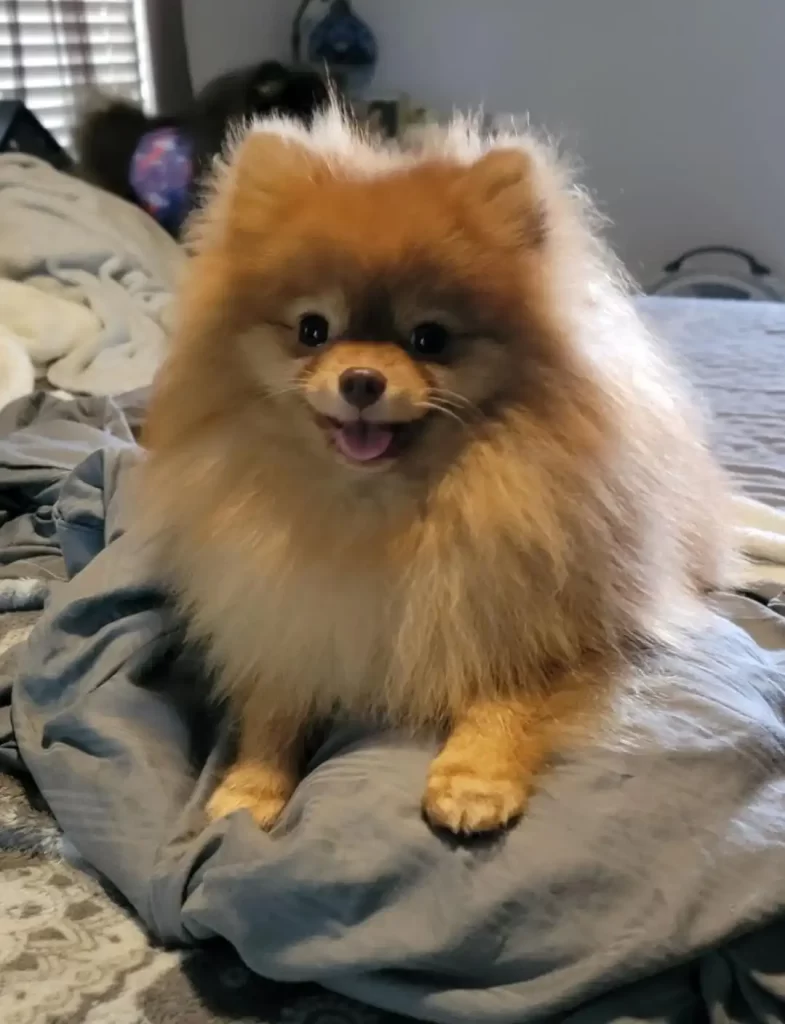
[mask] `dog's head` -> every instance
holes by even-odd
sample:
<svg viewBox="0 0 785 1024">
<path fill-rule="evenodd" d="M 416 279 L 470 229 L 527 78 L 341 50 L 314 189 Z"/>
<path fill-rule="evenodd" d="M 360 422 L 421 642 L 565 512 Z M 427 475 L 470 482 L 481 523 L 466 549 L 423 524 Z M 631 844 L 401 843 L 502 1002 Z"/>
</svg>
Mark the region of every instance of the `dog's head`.
<svg viewBox="0 0 785 1024">
<path fill-rule="evenodd" d="M 462 447 L 511 403 L 526 401 L 534 408 L 563 353 L 546 296 L 547 213 L 531 154 L 523 148 L 497 148 L 466 163 L 435 154 L 415 157 L 374 150 L 342 123 L 332 152 L 308 133 L 287 123 L 269 122 L 245 137 L 229 162 L 196 229 L 194 265 L 186 298 L 188 332 L 199 335 L 214 355 L 205 361 L 205 374 L 230 375 L 245 409 L 252 406 L 259 421 L 320 465 L 351 476 L 398 471 L 419 475 L 457 457 Z"/>
</svg>

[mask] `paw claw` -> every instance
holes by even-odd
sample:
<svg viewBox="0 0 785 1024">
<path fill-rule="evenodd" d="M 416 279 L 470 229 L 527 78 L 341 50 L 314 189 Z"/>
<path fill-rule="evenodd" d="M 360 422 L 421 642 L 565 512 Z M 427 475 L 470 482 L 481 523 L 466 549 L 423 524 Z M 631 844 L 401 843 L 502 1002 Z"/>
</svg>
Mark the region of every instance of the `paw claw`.
<svg viewBox="0 0 785 1024">
<path fill-rule="evenodd" d="M 471 771 L 446 772 L 437 769 L 430 774 L 423 802 L 423 810 L 430 823 L 436 827 L 447 829 L 457 834 L 485 833 L 501 829 L 508 825 L 522 813 L 525 807 L 528 790 L 525 779 L 488 778 Z"/>
</svg>

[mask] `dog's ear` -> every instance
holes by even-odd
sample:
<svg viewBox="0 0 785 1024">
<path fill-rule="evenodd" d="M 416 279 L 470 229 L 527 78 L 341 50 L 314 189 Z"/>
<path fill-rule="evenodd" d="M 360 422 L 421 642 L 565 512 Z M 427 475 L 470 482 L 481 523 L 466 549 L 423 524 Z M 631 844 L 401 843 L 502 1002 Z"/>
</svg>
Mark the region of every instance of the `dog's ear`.
<svg viewBox="0 0 785 1024">
<path fill-rule="evenodd" d="M 517 248 L 539 248 L 545 240 L 547 232 L 547 212 L 544 198 L 539 192 L 534 158 L 524 150 L 510 147 L 492 150 L 466 169 L 466 180 L 472 199 L 483 204 L 501 230 L 506 229 L 511 243 Z"/>
<path fill-rule="evenodd" d="M 279 197 L 283 192 L 304 179 L 312 179 L 319 163 L 314 153 L 304 144 L 295 138 L 272 131 L 251 130 L 236 148 L 230 159 L 228 184 L 238 201 L 263 202 L 267 198 Z"/>
<path fill-rule="evenodd" d="M 241 229 L 248 216 L 258 216 L 296 190 L 299 184 L 314 179 L 319 162 L 313 152 L 302 142 L 285 134 L 266 130 L 251 130 L 238 145 L 230 158 L 225 188 L 228 193 L 228 207 L 233 227 Z"/>
<path fill-rule="evenodd" d="M 295 197 L 298 185 L 314 180 L 324 164 L 304 143 L 284 132 L 251 130 L 229 148 L 225 156 L 218 161 L 204 191 L 204 199 L 189 223 L 185 246 L 195 254 L 211 244 L 227 244 L 251 230 L 257 232 L 275 206 L 286 201 L 287 196 Z"/>
</svg>

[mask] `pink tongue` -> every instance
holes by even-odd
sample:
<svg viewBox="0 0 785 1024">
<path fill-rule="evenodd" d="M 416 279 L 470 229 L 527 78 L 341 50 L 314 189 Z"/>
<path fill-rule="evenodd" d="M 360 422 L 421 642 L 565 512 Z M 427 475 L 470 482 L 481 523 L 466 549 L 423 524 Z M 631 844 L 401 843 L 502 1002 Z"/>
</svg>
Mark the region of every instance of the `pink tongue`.
<svg viewBox="0 0 785 1024">
<path fill-rule="evenodd" d="M 335 439 L 338 449 L 345 457 L 355 461 L 364 462 L 373 460 L 384 455 L 392 443 L 393 433 L 390 427 L 361 421 L 344 424 L 335 430 Z"/>
</svg>

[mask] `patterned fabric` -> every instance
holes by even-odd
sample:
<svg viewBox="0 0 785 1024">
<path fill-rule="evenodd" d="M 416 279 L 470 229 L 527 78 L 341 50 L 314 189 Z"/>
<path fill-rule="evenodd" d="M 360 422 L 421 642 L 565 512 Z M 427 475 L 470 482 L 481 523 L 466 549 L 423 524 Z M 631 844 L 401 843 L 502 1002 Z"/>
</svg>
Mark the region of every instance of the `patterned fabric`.
<svg viewBox="0 0 785 1024">
<path fill-rule="evenodd" d="M 145 134 L 140 141 L 131 161 L 129 176 L 131 186 L 148 213 L 169 230 L 176 231 L 181 225 L 188 211 L 193 170 L 193 148 L 191 139 L 174 127 L 162 127 Z"/>
<path fill-rule="evenodd" d="M 287 986 L 263 979 L 247 970 L 228 946 L 214 945 L 187 951 L 168 951 L 153 947 L 142 929 L 117 898 L 92 877 L 44 809 L 34 807 L 29 795 L 13 776 L 0 774 L 0 1019 L 5 1024 L 229 1024 L 393 1024 L 397 1019 L 310 986 Z"/>
</svg>

